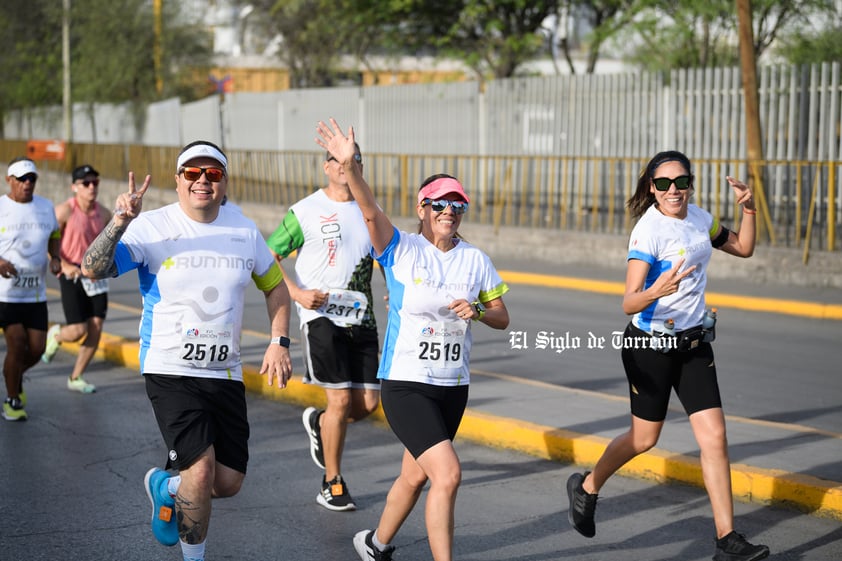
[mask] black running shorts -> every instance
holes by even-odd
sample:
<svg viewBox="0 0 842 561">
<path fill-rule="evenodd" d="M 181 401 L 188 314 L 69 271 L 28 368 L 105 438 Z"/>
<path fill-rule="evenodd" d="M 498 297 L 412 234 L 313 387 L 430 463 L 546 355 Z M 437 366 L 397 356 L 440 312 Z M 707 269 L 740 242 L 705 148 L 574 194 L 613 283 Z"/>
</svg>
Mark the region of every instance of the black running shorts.
<svg viewBox="0 0 842 561">
<path fill-rule="evenodd" d="M 189 467 L 204 451 L 213 445 L 216 461 L 241 473 L 245 473 L 248 461 L 248 445 L 249 431 L 244 383 L 236 381 L 180 376 L 145 374 L 146 389 L 161 433 L 168 449 L 167 468 L 183 469 Z"/>
<path fill-rule="evenodd" d="M 108 292 L 89 297 L 83 287 L 81 280 L 73 281 L 62 275 L 59 277 L 62 305 L 67 324 L 85 323 L 89 318 L 96 317 L 105 319 L 108 306 Z"/>
<path fill-rule="evenodd" d="M 48 325 L 48 311 L 46 302 L 30 303 L 10 303 L 0 302 L 0 327 L 4 328 L 10 325 L 21 324 L 28 329 L 47 331 Z"/>
<path fill-rule="evenodd" d="M 379 389 L 379 382 L 377 378 L 379 341 L 376 330 L 359 326 L 339 327 L 325 317 L 319 317 L 305 324 L 302 333 L 305 368 L 305 381 L 330 389 Z"/>
</svg>

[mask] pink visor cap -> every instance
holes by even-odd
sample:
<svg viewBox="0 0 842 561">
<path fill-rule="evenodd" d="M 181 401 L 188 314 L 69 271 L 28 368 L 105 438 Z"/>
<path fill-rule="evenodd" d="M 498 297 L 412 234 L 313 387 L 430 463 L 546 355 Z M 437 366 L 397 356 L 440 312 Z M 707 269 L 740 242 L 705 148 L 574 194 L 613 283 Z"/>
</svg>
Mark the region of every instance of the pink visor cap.
<svg viewBox="0 0 842 561">
<path fill-rule="evenodd" d="M 436 199 L 444 195 L 451 193 L 456 193 L 468 204 L 470 201 L 461 184 L 455 179 L 446 177 L 437 179 L 422 188 L 418 194 L 418 204 L 422 203 L 424 199 Z"/>
</svg>

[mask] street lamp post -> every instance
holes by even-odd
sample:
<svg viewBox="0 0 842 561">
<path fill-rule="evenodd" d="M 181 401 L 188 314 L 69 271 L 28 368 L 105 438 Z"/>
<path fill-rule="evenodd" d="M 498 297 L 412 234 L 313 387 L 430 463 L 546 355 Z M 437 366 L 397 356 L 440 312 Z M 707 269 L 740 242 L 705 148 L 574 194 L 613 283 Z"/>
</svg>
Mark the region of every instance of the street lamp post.
<svg viewBox="0 0 842 561">
<path fill-rule="evenodd" d="M 163 91 L 163 81 L 161 68 L 162 58 L 162 4 L 163 0 L 153 0 L 154 32 L 153 60 L 155 76 L 155 83 L 156 93 L 160 96 Z"/>
<path fill-rule="evenodd" d="M 71 92 L 70 44 L 70 16 L 71 0 L 63 0 L 62 39 L 63 84 L 63 93 L 62 97 L 64 140 L 69 143 L 72 139 L 72 115 Z"/>
</svg>

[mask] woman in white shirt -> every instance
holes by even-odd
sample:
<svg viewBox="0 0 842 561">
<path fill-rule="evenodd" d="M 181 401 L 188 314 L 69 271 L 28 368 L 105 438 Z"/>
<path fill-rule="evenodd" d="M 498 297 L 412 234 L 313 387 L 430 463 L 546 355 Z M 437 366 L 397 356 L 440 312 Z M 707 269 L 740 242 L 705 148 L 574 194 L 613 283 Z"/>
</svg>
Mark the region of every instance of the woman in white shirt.
<svg viewBox="0 0 842 561">
<path fill-rule="evenodd" d="M 391 487 L 377 529 L 360 531 L 354 538 L 355 549 L 364 561 L 390 560 L 395 547 L 389 544 L 416 503 L 426 482 L 430 481 L 425 513 L 430 548 L 434 561 L 452 561 L 455 498 L 461 479 L 461 465 L 452 444 L 467 403 L 472 322 L 481 322 L 495 329 L 506 329 L 510 317 L 501 296 L 508 290 L 487 255 L 461 238 L 457 232 L 470 201 L 461 184 L 451 176 L 440 174 L 428 178 L 419 189 L 416 210 L 421 223 L 420 233 L 414 234 L 398 231 L 378 205 L 355 160 L 353 127 L 344 135 L 334 119 L 329 124 L 319 122 L 317 142 L 343 165 L 350 189 L 363 214 L 371 239 L 374 257 L 384 269 L 389 295 L 389 312 L 378 376 L 381 380 L 381 400 L 388 422 L 405 447 L 400 474 Z"/>
<path fill-rule="evenodd" d="M 694 191 L 690 160 L 677 150 L 656 154 L 643 170 L 635 192 L 626 204 L 633 218 L 640 218 L 630 235 L 623 312 L 633 316 L 625 331 L 622 358 L 629 385 L 632 419 L 630 429 L 611 442 L 591 472 L 575 473 L 568 478 L 569 523 L 586 538 L 595 535 L 594 516 L 598 492 L 613 473 L 636 456 L 656 446 L 663 425 L 673 387 L 687 414 L 701 452 L 700 457 L 704 481 L 711 503 L 716 531 L 714 561 L 754 561 L 767 557 L 770 549 L 764 545 L 753 545 L 733 529 L 733 503 L 725 424 L 711 341 L 713 337 L 711 322 L 706 322 L 705 298 L 706 272 L 713 248 L 738 257 L 751 257 L 755 244 L 755 207 L 751 189 L 731 176 L 725 178 L 734 190 L 736 204 L 743 206 L 740 230 L 733 233 L 709 213 L 690 202 Z"/>
</svg>

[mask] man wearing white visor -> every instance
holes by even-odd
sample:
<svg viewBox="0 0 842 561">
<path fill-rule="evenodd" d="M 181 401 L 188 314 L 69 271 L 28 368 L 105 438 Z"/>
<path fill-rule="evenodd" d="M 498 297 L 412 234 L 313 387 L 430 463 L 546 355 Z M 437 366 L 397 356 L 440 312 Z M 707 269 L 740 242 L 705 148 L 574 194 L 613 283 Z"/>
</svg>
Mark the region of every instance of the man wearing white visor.
<svg viewBox="0 0 842 561">
<path fill-rule="evenodd" d="M 152 180 L 148 175 L 140 188 L 136 190 L 133 172 L 129 174 L 129 189 L 118 197 L 112 219 L 85 252 L 81 271 L 88 277 L 103 278 L 137 270 L 144 302 L 140 328 L 140 368 L 167 451 L 166 470 L 154 467 L 147 471 L 143 485 L 152 505 L 152 531 L 157 540 L 168 547 L 180 543 L 184 561 L 203 561 L 211 513 L 211 498 L 231 497 L 239 492 L 247 471 L 249 430 L 240 349 L 241 332 L 246 289 L 251 281 L 265 294 L 271 335 L 260 371 L 268 374 L 268 383 L 284 388 L 292 372 L 288 333 L 290 298 L 282 273 L 254 222 L 223 204 L 228 182 L 227 158 L 217 146 L 204 140 L 187 144 L 177 158 L 175 179 L 178 202 L 141 214 L 142 198 Z"/>
<path fill-rule="evenodd" d="M 3 329 L 7 350 L 3 365 L 7 396 L 4 400 L 2 414 L 5 419 L 11 421 L 27 420 L 27 398 L 22 386 L 23 374 L 38 362 L 45 348 L 48 319 L 46 291 L 46 274 L 49 266 L 50 273 L 57 275 L 61 271 L 60 253 L 60 232 L 52 203 L 47 199 L 34 194 L 38 172 L 33 160 L 17 157 L 9 164 L 6 175 L 9 192 L 0 198 L 0 258 L 0 325 Z"/>
</svg>

